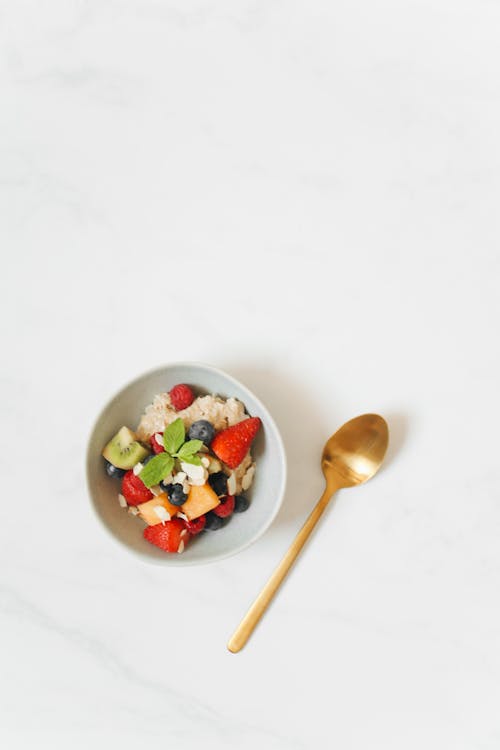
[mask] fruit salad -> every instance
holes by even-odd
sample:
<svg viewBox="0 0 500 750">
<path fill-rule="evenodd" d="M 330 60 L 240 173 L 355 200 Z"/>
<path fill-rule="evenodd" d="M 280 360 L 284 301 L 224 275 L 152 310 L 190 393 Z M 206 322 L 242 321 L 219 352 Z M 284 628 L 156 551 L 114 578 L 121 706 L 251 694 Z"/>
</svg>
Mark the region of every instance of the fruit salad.
<svg viewBox="0 0 500 750">
<path fill-rule="evenodd" d="M 261 426 L 261 418 L 248 416 L 243 404 L 235 398 L 224 399 L 215 395 L 196 395 L 188 384 L 177 384 L 169 392 L 158 394 L 146 408 L 135 431 L 124 425 L 109 442 L 102 451 L 108 476 L 121 482 L 118 502 L 122 508 L 145 522 L 144 539 L 168 553 L 182 553 L 191 538 L 203 532 L 218 530 L 228 523 L 233 514 L 246 511 L 250 504 L 246 494 L 252 484 L 256 467 L 251 454 L 251 446 Z"/>
</svg>

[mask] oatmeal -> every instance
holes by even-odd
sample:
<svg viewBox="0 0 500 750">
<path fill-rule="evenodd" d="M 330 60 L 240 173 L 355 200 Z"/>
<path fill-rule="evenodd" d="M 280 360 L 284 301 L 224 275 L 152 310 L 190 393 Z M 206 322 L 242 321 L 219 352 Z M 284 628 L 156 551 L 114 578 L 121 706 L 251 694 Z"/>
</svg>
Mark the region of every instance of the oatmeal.
<svg viewBox="0 0 500 750">
<path fill-rule="evenodd" d="M 124 425 L 103 449 L 108 476 L 121 479 L 121 486 L 118 501 L 120 506 L 147 524 L 143 532 L 145 539 L 167 552 L 182 552 L 190 538 L 203 532 L 216 530 L 225 526 L 233 514 L 246 511 L 251 505 L 245 494 L 251 487 L 257 468 L 249 450 L 261 426 L 261 418 L 248 416 L 242 402 L 232 397 L 225 399 L 217 395 L 195 395 L 191 387 L 185 384 L 178 384 L 168 392 L 158 394 L 146 408 L 135 433 Z"/>
</svg>

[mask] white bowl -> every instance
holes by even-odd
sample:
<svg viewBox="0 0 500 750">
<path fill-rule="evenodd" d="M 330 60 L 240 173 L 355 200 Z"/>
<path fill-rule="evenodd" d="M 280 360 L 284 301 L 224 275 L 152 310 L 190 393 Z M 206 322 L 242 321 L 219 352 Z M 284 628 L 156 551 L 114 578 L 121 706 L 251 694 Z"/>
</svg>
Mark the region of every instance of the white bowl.
<svg viewBox="0 0 500 750">
<path fill-rule="evenodd" d="M 276 424 L 263 404 L 244 386 L 225 372 L 205 364 L 185 362 L 169 364 L 147 373 L 132 381 L 110 400 L 97 419 L 89 440 L 87 455 L 87 481 L 90 496 L 98 518 L 116 540 L 145 561 L 164 565 L 177 566 L 206 563 L 224 558 L 240 552 L 258 539 L 268 528 L 277 514 L 283 499 L 286 480 L 286 460 L 283 442 Z M 176 383 L 188 383 L 198 392 L 213 393 L 226 398 L 232 396 L 242 401 L 251 416 L 259 416 L 263 424 L 251 449 L 257 465 L 254 481 L 247 495 L 252 504 L 246 512 L 233 515 L 227 525 L 216 531 L 206 531 L 192 539 L 182 554 L 167 554 L 145 540 L 143 536 L 144 523 L 138 518 L 130 515 L 118 503 L 120 482 L 107 476 L 101 452 L 104 446 L 123 424 L 135 429 L 145 408 L 157 393 L 169 391 Z"/>
</svg>

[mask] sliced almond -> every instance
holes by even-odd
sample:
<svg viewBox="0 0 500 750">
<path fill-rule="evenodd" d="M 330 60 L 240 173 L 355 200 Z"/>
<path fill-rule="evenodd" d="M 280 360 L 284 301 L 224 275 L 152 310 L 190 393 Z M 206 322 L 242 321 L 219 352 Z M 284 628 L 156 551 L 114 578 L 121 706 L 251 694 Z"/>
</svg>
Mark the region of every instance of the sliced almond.
<svg viewBox="0 0 500 750">
<path fill-rule="evenodd" d="M 237 485 L 236 476 L 234 472 L 232 472 L 228 479 L 227 484 L 227 491 L 229 495 L 235 495 L 236 493 L 236 489 Z"/>
<path fill-rule="evenodd" d="M 208 476 L 208 472 L 206 468 L 202 465 L 190 464 L 186 462 L 181 462 L 181 466 L 182 470 L 186 473 L 190 484 L 199 486 L 204 485 Z"/>
<path fill-rule="evenodd" d="M 136 476 L 140 474 L 140 473 L 144 467 L 142 463 L 140 462 L 138 462 L 133 468 L 133 472 Z"/>
<path fill-rule="evenodd" d="M 164 523 L 171 520 L 171 517 L 167 510 L 161 505 L 160 505 L 153 507 L 153 511 L 158 518 L 159 518 L 162 523 Z"/>
<path fill-rule="evenodd" d="M 206 480 L 208 475 L 205 476 L 199 479 L 192 479 L 189 483 L 193 486 L 202 486 L 206 484 Z"/>
<path fill-rule="evenodd" d="M 201 458 L 201 462 L 204 467 L 207 468 L 210 466 L 210 458 L 204 456 Z"/>
<path fill-rule="evenodd" d="M 183 540 L 181 540 L 178 548 L 178 552 L 179 554 L 183 552 L 185 547 L 185 545 Z"/>
<path fill-rule="evenodd" d="M 187 516 L 183 513 L 182 512 L 178 512 L 177 514 L 177 518 L 183 519 L 183 520 L 187 521 L 189 520 Z"/>
<path fill-rule="evenodd" d="M 251 465 L 243 477 L 242 482 L 242 489 L 245 490 L 249 489 L 252 483 L 255 472 L 255 465 Z"/>
<path fill-rule="evenodd" d="M 181 531 L 180 536 L 181 538 L 187 534 L 187 530 L 185 529 Z"/>
<path fill-rule="evenodd" d="M 119 503 L 122 508 L 126 508 L 128 504 L 125 498 L 122 494 L 118 494 L 118 499 Z"/>
<path fill-rule="evenodd" d="M 155 436 L 155 440 L 159 446 L 160 445 L 163 449 L 164 446 L 163 439 L 163 434 L 161 433 L 156 433 Z"/>
<path fill-rule="evenodd" d="M 219 460 L 212 457 L 210 457 L 210 463 L 208 467 L 208 471 L 210 474 L 218 472 L 222 470 L 222 465 Z"/>
<path fill-rule="evenodd" d="M 139 515 L 139 511 L 137 507 L 135 506 L 130 506 L 128 509 L 128 513 L 134 516 L 135 516 Z"/>
<path fill-rule="evenodd" d="M 149 488 L 153 495 L 157 496 L 164 493 L 163 492 L 163 491 L 159 485 L 155 485 Z"/>
</svg>

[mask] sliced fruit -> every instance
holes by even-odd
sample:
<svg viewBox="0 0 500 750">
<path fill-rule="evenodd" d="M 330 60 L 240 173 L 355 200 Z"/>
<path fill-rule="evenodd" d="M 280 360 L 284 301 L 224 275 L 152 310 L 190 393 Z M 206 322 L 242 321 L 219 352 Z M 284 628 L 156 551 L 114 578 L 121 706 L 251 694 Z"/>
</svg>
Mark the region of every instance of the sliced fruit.
<svg viewBox="0 0 500 750">
<path fill-rule="evenodd" d="M 154 453 L 156 454 L 164 452 L 163 437 L 163 433 L 157 432 L 150 437 L 149 440 L 150 445 Z"/>
<path fill-rule="evenodd" d="M 137 441 L 134 433 L 128 427 L 123 426 L 105 447 L 102 453 L 105 459 L 109 461 L 115 467 L 126 470 L 131 468 L 147 456 L 149 452 L 142 444 Z"/>
<path fill-rule="evenodd" d="M 143 534 L 146 540 L 163 550 L 172 553 L 182 552 L 189 539 L 189 534 L 183 522 L 178 519 L 174 519 L 165 523 L 152 526 L 147 526 L 144 530 Z"/>
<path fill-rule="evenodd" d="M 211 449 L 219 459 L 232 469 L 235 469 L 242 461 L 248 452 L 255 437 L 261 425 L 261 421 L 259 417 L 251 417 L 223 430 L 217 434 L 211 444 Z"/>
<path fill-rule="evenodd" d="M 177 512 L 178 508 L 171 504 L 168 499 L 167 495 L 162 493 L 162 494 L 156 496 L 152 499 L 144 503 L 139 504 L 137 508 L 142 519 L 149 525 L 153 526 L 163 522 L 169 521 L 174 517 Z"/>
<path fill-rule="evenodd" d="M 153 493 L 146 487 L 140 477 L 134 474 L 133 470 L 129 470 L 124 476 L 122 482 L 122 493 L 129 505 L 138 505 L 147 501 L 153 497 Z"/>
<path fill-rule="evenodd" d="M 182 505 L 182 513 L 186 515 L 189 521 L 209 512 L 209 511 L 218 506 L 220 501 L 216 494 L 208 484 L 199 486 L 195 485 L 191 486 L 187 501 Z"/>
</svg>

